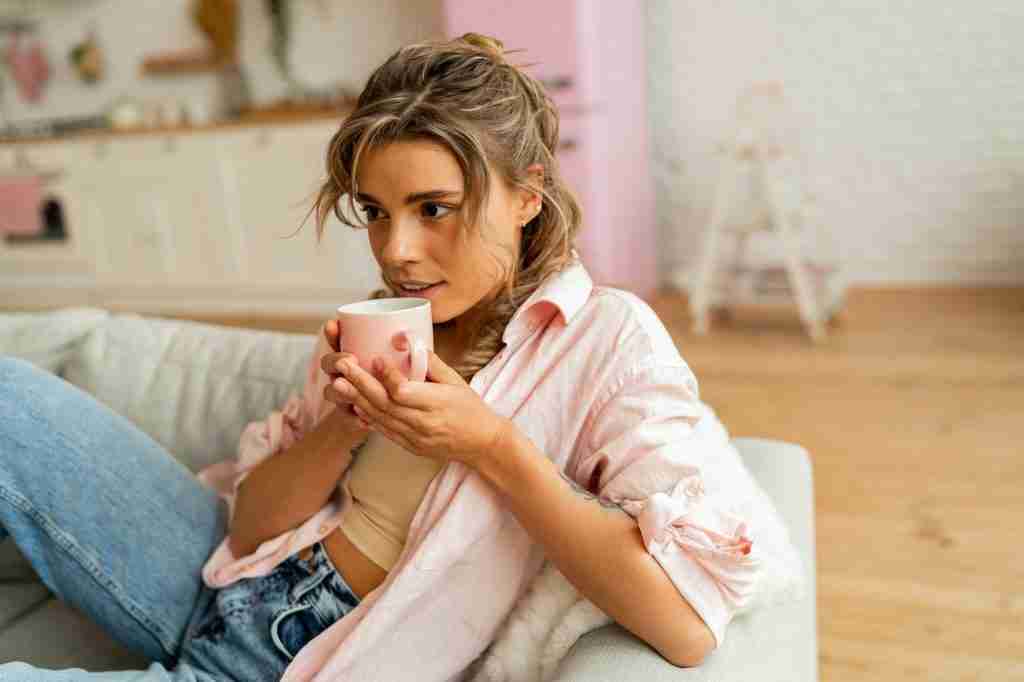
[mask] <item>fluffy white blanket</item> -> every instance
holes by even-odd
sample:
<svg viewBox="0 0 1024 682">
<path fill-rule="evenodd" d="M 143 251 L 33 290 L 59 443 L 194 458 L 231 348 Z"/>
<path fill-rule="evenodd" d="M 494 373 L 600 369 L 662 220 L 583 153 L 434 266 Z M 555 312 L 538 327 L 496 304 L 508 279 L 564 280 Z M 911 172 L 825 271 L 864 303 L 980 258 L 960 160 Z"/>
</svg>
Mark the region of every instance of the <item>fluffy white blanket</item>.
<svg viewBox="0 0 1024 682">
<path fill-rule="evenodd" d="M 550 561 L 545 561 L 541 569 L 502 625 L 494 641 L 465 672 L 462 678 L 465 682 L 546 682 L 552 679 L 559 663 L 576 641 L 585 633 L 609 623 L 613 620 L 579 593 L 576 589 Z"/>
</svg>

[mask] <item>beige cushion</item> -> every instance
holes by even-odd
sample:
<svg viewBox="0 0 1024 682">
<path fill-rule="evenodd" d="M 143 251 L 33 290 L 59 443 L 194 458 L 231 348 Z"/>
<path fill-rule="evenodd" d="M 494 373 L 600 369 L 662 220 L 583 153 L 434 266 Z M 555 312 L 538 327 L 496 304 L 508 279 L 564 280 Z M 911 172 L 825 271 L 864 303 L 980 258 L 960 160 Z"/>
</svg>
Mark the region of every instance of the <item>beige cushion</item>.
<svg viewBox="0 0 1024 682">
<path fill-rule="evenodd" d="M 62 374 L 66 361 L 77 349 L 84 337 L 104 322 L 110 316 L 107 311 L 95 308 L 67 308 L 45 313 L 0 313 L 0 354 L 10 355 L 24 359 L 55 374 Z"/>
<path fill-rule="evenodd" d="M 307 363 L 316 341 L 313 335 L 251 330 L 123 314 L 113 315 L 84 338 L 65 366 L 64 377 L 140 427 L 194 471 L 236 454 L 238 439 L 247 422 L 262 419 L 285 402 L 290 392 L 301 393 Z"/>
</svg>

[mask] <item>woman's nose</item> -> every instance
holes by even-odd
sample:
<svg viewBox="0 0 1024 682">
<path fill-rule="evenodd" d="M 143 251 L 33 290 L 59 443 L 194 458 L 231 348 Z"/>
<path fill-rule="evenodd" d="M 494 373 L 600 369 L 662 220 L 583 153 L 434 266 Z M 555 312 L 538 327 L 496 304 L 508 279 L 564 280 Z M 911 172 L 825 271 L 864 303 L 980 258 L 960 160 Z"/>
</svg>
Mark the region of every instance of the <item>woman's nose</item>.
<svg viewBox="0 0 1024 682">
<path fill-rule="evenodd" d="M 391 264 L 420 260 L 422 256 L 422 236 L 419 228 L 414 221 L 394 220 L 391 225 L 386 243 L 383 250 L 383 257 L 385 261 Z"/>
</svg>

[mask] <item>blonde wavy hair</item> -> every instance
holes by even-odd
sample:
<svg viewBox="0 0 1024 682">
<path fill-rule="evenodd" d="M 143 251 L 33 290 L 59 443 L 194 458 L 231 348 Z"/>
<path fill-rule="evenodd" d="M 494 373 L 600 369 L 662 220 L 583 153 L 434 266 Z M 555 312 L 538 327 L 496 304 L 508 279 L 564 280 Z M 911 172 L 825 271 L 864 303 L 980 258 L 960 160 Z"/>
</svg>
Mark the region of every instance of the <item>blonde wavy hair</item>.
<svg viewBox="0 0 1024 682">
<path fill-rule="evenodd" d="M 310 214 L 316 213 L 318 242 L 331 212 L 344 224 L 354 228 L 366 227 L 354 202 L 359 161 L 373 146 L 411 139 L 430 139 L 447 147 L 459 163 L 465 184 L 464 223 L 470 229 L 480 230 L 479 219 L 484 214 L 493 167 L 510 186 L 540 193 L 542 200 L 541 212 L 523 227 L 518 260 L 511 258 L 512 268 L 503 267 L 498 295 L 482 301 L 465 313 L 467 333 L 458 341 L 464 353 L 452 366 L 467 382 L 502 349 L 502 334 L 515 311 L 546 278 L 576 261 L 575 241 L 583 218 L 578 201 L 561 177 L 555 155 L 559 141 L 559 115 L 539 81 L 506 60 L 503 43 L 493 38 L 470 32 L 452 41 L 428 41 L 404 46 L 373 72 L 352 110 L 332 139 L 326 155 L 327 177 L 318 192 Z M 399 296 L 398 288 L 381 272 L 384 287 L 371 292 L 370 298 Z M 537 163 L 544 165 L 543 187 L 531 184 L 526 168 Z"/>
</svg>

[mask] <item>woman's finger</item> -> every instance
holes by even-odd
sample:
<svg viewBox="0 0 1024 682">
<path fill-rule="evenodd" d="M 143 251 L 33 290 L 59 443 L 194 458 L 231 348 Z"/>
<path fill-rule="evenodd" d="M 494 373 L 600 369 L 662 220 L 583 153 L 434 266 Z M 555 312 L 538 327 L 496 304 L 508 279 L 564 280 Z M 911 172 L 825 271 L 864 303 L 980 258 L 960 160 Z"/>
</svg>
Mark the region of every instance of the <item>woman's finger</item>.
<svg viewBox="0 0 1024 682">
<path fill-rule="evenodd" d="M 401 412 L 404 408 L 392 403 L 388 409 L 383 410 L 378 408 L 356 391 L 341 391 L 351 400 L 355 414 L 374 425 L 382 426 L 395 433 L 407 436 L 411 430 L 411 426 L 407 421 L 408 415 Z"/>
<path fill-rule="evenodd" d="M 321 370 L 333 378 L 340 375 L 339 363 L 343 361 L 358 362 L 353 354 L 344 352 L 339 353 L 329 352 L 321 356 L 320 362 Z"/>
<path fill-rule="evenodd" d="M 414 447 L 411 438 L 411 434 L 407 427 L 397 420 L 390 420 L 386 418 L 382 420 L 369 420 L 370 428 L 375 431 L 386 437 L 408 451 L 414 452 Z M 353 408 L 358 410 L 357 414 L 363 411 L 358 408 Z M 366 420 L 366 415 L 359 418 Z"/>
<path fill-rule="evenodd" d="M 340 330 L 338 320 L 333 319 L 325 322 L 323 329 L 324 335 L 328 345 L 334 352 L 340 352 L 339 334 Z"/>
<path fill-rule="evenodd" d="M 340 391 L 335 387 L 333 383 L 328 383 L 323 390 L 323 399 L 342 408 L 348 408 L 351 402 L 346 396 L 346 393 Z"/>
<path fill-rule="evenodd" d="M 386 411 L 390 402 L 387 391 L 379 381 L 363 369 L 358 363 L 351 359 L 338 361 L 338 366 L 342 376 L 354 386 L 360 396 L 367 400 L 372 407 L 380 411 Z"/>
<path fill-rule="evenodd" d="M 342 407 L 346 407 L 355 403 L 354 396 L 358 396 L 358 392 L 342 378 L 338 378 L 327 383 L 324 389 L 324 397 L 328 399 L 333 403 Z"/>
<path fill-rule="evenodd" d="M 399 400 L 399 394 L 403 386 L 408 383 L 408 379 L 403 375 L 389 358 L 382 356 L 376 359 L 374 363 L 375 374 L 379 379 L 387 391 L 391 399 L 402 404 L 403 400 Z"/>
</svg>

